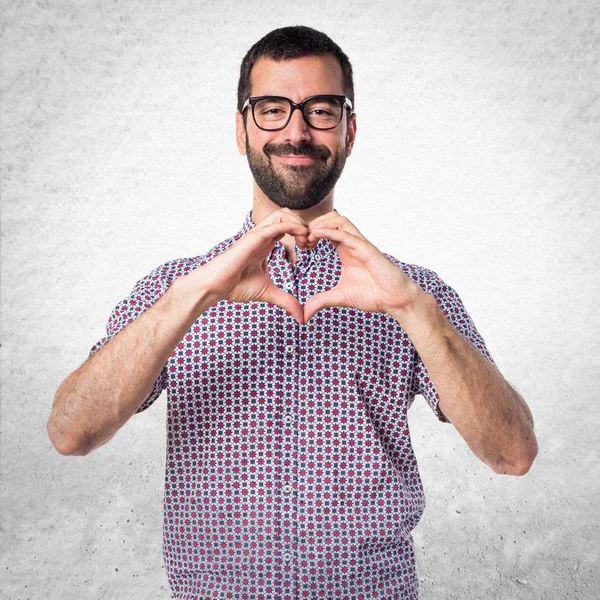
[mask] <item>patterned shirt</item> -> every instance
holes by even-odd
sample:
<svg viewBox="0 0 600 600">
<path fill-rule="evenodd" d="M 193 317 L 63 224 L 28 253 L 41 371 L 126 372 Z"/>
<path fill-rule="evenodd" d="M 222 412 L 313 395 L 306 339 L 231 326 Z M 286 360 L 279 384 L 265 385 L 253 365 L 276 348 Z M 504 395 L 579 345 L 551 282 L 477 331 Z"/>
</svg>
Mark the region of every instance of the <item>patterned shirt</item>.
<svg viewBox="0 0 600 600">
<path fill-rule="evenodd" d="M 437 391 L 409 337 L 391 315 L 345 307 L 324 308 L 302 325 L 283 309 L 267 302 L 238 303 L 222 300 L 209 307 L 193 324 L 169 357 L 150 394 L 136 412 L 146 410 L 166 388 L 168 393 L 166 466 L 164 500 L 163 553 L 169 582 L 175 598 L 183 600 L 226 599 L 418 599 L 418 584 L 412 534 L 425 508 L 425 497 L 408 429 L 407 414 L 416 394 L 422 395 L 440 421 L 449 422 L 438 407 Z M 334 287 L 341 275 L 341 263 L 333 242 L 323 237 L 314 249 L 295 248 L 297 263 L 289 263 L 282 241 L 277 241 L 267 260 L 272 281 L 304 304 L 310 296 Z M 107 323 L 107 335 L 92 347 L 90 356 L 154 303 L 176 279 L 220 255 L 255 225 L 250 209 L 239 232 L 200 256 L 168 261 L 137 282 L 129 296 L 117 304 Z M 495 364 L 457 293 L 431 270 L 383 254 L 435 298 L 450 321 L 483 355 Z"/>
</svg>

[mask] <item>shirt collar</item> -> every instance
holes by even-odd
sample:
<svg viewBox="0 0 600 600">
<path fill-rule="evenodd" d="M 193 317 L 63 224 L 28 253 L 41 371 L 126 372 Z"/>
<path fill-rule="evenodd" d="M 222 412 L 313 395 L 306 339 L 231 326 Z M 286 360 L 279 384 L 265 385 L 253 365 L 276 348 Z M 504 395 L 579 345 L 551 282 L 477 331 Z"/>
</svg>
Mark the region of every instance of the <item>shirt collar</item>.
<svg viewBox="0 0 600 600">
<path fill-rule="evenodd" d="M 295 251 L 299 263 L 315 260 L 320 261 L 332 251 L 336 249 L 334 245 L 328 238 L 320 238 L 317 244 L 314 248 L 301 249 L 296 246 Z M 242 227 L 235 237 L 238 239 L 248 231 L 256 226 L 252 218 L 252 210 L 249 210 L 243 222 Z M 269 260 L 274 256 L 285 258 L 285 248 L 280 239 L 275 244 L 273 250 L 269 256 Z"/>
</svg>

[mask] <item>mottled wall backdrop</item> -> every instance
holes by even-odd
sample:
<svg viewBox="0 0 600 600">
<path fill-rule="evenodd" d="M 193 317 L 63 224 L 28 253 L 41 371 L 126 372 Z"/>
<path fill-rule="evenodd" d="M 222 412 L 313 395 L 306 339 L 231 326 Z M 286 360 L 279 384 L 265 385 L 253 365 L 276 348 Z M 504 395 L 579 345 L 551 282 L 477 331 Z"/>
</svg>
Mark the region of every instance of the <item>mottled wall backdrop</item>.
<svg viewBox="0 0 600 600">
<path fill-rule="evenodd" d="M 162 562 L 161 542 L 166 396 L 130 422 L 106 445 L 86 457 L 62 457 L 50 446 L 45 427 L 54 394 L 62 380 L 85 360 L 91 346 L 103 335 L 108 315 L 138 279 L 166 260 L 200 254 L 238 230 L 251 203 L 251 179 L 245 157 L 238 155 L 233 134 L 239 62 L 252 43 L 275 27 L 302 23 L 326 31 L 354 62 L 358 136 L 336 193 L 336 205 L 380 250 L 432 269 L 458 291 L 503 373 L 522 393 L 534 413 L 540 453 L 531 471 L 523 478 L 496 475 L 473 455 L 454 428 L 438 423 L 421 397 L 410 410 L 410 426 L 428 501 L 424 517 L 414 532 L 423 599 L 592 599 L 600 595 L 598 502 L 599 340 L 598 213 L 600 129 L 599 72 L 600 6 L 596 0 L 387 1 L 273 2 L 117 0 L 2 1 L 2 216 L 1 547 L 0 596 L 9 600 L 170 599 Z"/>
</svg>

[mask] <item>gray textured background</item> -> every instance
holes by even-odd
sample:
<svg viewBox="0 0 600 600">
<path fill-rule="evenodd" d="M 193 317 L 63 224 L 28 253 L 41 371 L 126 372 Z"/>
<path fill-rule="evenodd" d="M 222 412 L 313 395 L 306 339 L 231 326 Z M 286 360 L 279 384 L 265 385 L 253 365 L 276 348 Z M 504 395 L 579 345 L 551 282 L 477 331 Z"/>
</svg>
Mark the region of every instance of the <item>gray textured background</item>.
<svg viewBox="0 0 600 600">
<path fill-rule="evenodd" d="M 234 143 L 235 94 L 240 61 L 251 44 L 275 26 L 307 24 L 327 32 L 348 53 L 355 70 L 358 138 L 337 190 L 336 205 L 377 247 L 403 260 L 431 268 L 458 291 L 504 375 L 520 390 L 534 413 L 540 453 L 531 471 L 523 478 L 496 475 L 472 454 L 454 428 L 437 422 L 421 397 L 410 412 L 410 426 L 429 504 L 415 534 L 422 599 L 578 599 L 599 597 L 599 521 L 598 420 L 599 354 L 598 317 L 599 67 L 600 11 L 598 1 L 505 1 L 315 2 L 53 1 L 2 1 L 2 236 L 1 527 L 0 596 L 9 600 L 170 599 L 161 550 L 166 394 L 149 410 L 129 421 L 111 442 L 85 458 L 60 456 L 50 445 L 45 428 L 55 390 L 66 375 L 84 361 L 92 345 L 103 336 L 108 315 L 138 279 L 166 260 L 200 254 L 238 230 L 251 204 L 250 172 Z"/>
</svg>

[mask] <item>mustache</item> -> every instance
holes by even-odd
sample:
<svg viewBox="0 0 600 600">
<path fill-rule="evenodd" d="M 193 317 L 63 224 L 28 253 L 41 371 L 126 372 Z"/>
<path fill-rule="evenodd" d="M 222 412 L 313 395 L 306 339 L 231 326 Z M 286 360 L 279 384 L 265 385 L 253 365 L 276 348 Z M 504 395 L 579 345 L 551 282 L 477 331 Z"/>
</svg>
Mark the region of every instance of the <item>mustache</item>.
<svg viewBox="0 0 600 600">
<path fill-rule="evenodd" d="M 318 159 L 327 159 L 332 154 L 326 146 L 316 146 L 307 142 L 304 142 L 297 146 L 287 143 L 281 144 L 267 143 L 263 149 L 266 155 L 302 155 Z"/>
</svg>

